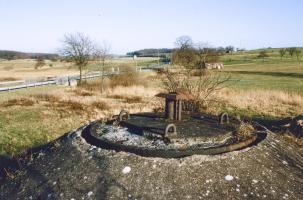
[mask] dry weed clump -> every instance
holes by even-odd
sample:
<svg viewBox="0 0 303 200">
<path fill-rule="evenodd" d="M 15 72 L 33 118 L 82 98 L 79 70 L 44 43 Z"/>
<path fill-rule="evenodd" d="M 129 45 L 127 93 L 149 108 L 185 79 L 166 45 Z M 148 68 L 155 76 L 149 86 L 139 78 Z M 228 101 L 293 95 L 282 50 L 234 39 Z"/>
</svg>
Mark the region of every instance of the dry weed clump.
<svg viewBox="0 0 303 200">
<path fill-rule="evenodd" d="M 77 86 L 77 89 L 91 91 L 101 92 L 101 87 L 102 85 L 103 84 L 103 88 L 105 89 L 109 87 L 109 83 L 108 78 L 104 78 L 104 79 L 103 83 L 101 79 L 97 79 L 93 80 L 83 81 L 82 84 Z"/>
<path fill-rule="evenodd" d="M 113 88 L 120 86 L 128 87 L 136 85 L 145 85 L 145 81 L 143 81 L 139 73 L 135 71 L 135 69 L 130 67 L 124 66 L 122 70 L 124 72 L 117 75 L 110 77 L 110 87 Z"/>
<path fill-rule="evenodd" d="M 50 94 L 46 93 L 41 93 L 37 94 L 34 94 L 29 96 L 39 101 L 44 101 L 49 102 L 51 103 L 60 101 L 60 99 L 59 95 Z"/>
<path fill-rule="evenodd" d="M 68 110 L 77 112 L 86 111 L 87 109 L 86 105 L 76 101 L 69 100 L 67 101 L 61 101 L 57 102 L 58 104 L 58 106 L 63 107 Z"/>
<path fill-rule="evenodd" d="M 37 101 L 27 98 L 18 98 L 14 99 L 11 99 L 7 101 L 2 104 L 4 108 L 5 107 L 18 106 L 33 106 L 36 102 L 37 104 Z"/>
<path fill-rule="evenodd" d="M 91 105 L 92 108 L 95 108 L 103 111 L 111 109 L 110 108 L 109 106 L 106 102 L 102 101 L 95 101 L 97 102 L 93 102 Z"/>
<path fill-rule="evenodd" d="M 288 142 L 293 143 L 301 147 L 303 147 L 303 138 L 299 138 L 290 133 L 284 133 L 286 134 L 282 134 L 282 138 Z"/>
<path fill-rule="evenodd" d="M 74 95 L 81 96 L 92 96 L 95 94 L 91 91 L 89 91 L 78 88 L 77 88 L 74 90 L 72 91 L 76 94 Z"/>
<path fill-rule="evenodd" d="M 254 131 L 254 127 L 249 123 L 241 122 L 241 123 L 238 130 L 237 129 L 236 136 L 238 140 L 244 139 L 250 137 L 253 131 Z"/>
</svg>

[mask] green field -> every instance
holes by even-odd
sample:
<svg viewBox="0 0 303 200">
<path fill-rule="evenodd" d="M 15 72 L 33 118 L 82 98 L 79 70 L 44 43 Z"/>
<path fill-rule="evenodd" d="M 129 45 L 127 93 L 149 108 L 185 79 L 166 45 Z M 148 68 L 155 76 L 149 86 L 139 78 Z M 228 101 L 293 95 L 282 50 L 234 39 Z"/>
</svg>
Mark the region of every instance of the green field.
<svg viewBox="0 0 303 200">
<path fill-rule="evenodd" d="M 288 54 L 281 59 L 278 52 L 279 49 L 267 49 L 268 54 L 270 57 L 263 59 L 257 57 L 260 50 L 256 50 L 247 52 L 235 53 L 232 55 L 225 55 L 221 57 L 221 61 L 223 62 L 225 67 L 223 72 L 230 74 L 234 80 L 236 80 L 235 84 L 231 87 L 246 89 L 252 89 L 256 88 L 260 89 L 264 89 L 288 91 L 292 92 L 303 93 L 303 60 L 298 60 L 295 54 L 292 59 Z"/>
</svg>

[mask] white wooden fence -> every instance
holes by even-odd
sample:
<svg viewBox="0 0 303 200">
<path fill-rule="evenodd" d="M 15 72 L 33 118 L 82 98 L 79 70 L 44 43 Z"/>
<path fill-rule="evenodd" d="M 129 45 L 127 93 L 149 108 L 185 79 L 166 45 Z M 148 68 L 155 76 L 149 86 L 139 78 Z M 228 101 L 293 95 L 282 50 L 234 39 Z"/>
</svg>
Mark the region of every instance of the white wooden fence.
<svg viewBox="0 0 303 200">
<path fill-rule="evenodd" d="M 0 84 L 1 85 L 9 84 L 12 83 L 16 84 L 17 83 L 23 83 L 18 85 L 12 86 L 0 87 L 0 92 L 8 92 L 17 90 L 22 89 L 44 86 L 49 85 L 70 85 L 72 81 L 76 81 L 80 79 L 79 75 L 75 75 L 77 76 L 68 76 L 58 77 L 52 80 L 33 82 L 29 83 L 25 83 L 25 81 L 17 81 L 7 82 Z M 98 71 L 93 71 L 95 72 L 89 72 L 88 74 L 84 74 L 82 78 L 85 79 L 90 79 L 102 76 L 102 73 Z M 162 65 L 158 66 L 159 65 L 156 66 L 138 67 L 137 66 L 136 71 L 141 72 L 145 71 L 149 71 L 152 69 L 162 68 Z M 124 73 L 118 68 L 112 68 L 112 72 L 106 72 L 105 71 L 104 76 L 116 75 L 114 74 Z"/>
</svg>

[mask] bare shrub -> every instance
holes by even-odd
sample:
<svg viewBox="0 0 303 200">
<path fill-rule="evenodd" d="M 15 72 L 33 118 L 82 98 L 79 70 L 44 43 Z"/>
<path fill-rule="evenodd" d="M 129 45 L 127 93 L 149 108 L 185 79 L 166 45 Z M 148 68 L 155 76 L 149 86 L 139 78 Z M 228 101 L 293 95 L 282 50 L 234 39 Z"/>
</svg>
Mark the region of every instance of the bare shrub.
<svg viewBox="0 0 303 200">
<path fill-rule="evenodd" d="M 101 87 L 103 86 L 103 89 L 107 89 L 109 86 L 109 84 L 107 80 L 109 79 L 105 78 L 103 79 L 98 79 L 82 82 L 82 84 L 81 85 L 77 85 L 77 89 L 75 91 L 79 90 L 78 91 L 78 92 L 82 90 L 83 92 L 83 90 L 90 91 L 94 91 L 96 92 L 101 91 Z M 83 96 L 82 94 L 81 96 Z"/>
<path fill-rule="evenodd" d="M 38 58 L 35 65 L 35 69 L 39 69 L 37 68 L 42 67 L 45 65 L 46 65 L 45 60 L 42 58 Z"/>
<path fill-rule="evenodd" d="M 184 102 L 184 109 L 191 111 L 199 111 L 207 106 L 210 102 L 214 100 L 214 94 L 225 87 L 227 82 L 230 81 L 230 76 L 225 76 L 215 72 L 209 70 L 203 69 L 195 69 L 194 72 L 201 71 L 194 77 L 192 76 L 193 70 L 191 69 L 186 69 L 182 67 L 176 67 L 172 69 L 166 69 L 165 74 L 162 80 L 162 85 L 164 89 L 168 92 L 182 92 L 182 93 L 186 92 L 194 97 L 193 101 Z"/>
<path fill-rule="evenodd" d="M 144 85 L 144 83 L 141 79 L 139 73 L 138 73 L 129 67 L 124 73 L 112 76 L 111 78 L 110 76 L 110 87 L 113 88 L 117 87 L 118 86 L 122 86 L 127 87 L 137 85 Z"/>
</svg>

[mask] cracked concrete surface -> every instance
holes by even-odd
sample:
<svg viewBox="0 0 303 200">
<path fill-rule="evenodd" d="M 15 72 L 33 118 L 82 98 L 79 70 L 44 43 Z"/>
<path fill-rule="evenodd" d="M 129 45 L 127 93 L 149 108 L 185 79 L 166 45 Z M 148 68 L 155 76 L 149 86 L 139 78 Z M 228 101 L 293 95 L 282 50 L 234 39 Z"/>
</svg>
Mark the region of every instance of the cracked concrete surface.
<svg viewBox="0 0 303 200">
<path fill-rule="evenodd" d="M 17 170 L 14 178 L 0 179 L 0 199 L 124 199 L 303 199 L 303 154 L 302 150 L 282 140 L 276 135 L 269 132 L 267 138 L 257 145 L 239 151 L 213 156 L 197 155 L 179 159 L 149 158 L 123 152 L 110 151 L 94 147 L 87 143 L 80 135 L 81 129 L 75 132 L 67 134 L 34 155 L 34 159 L 23 164 L 21 169 Z"/>
</svg>

